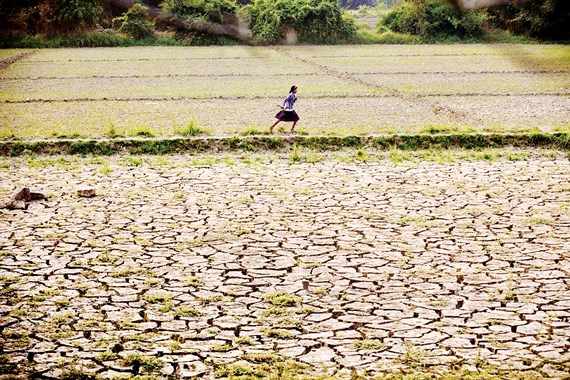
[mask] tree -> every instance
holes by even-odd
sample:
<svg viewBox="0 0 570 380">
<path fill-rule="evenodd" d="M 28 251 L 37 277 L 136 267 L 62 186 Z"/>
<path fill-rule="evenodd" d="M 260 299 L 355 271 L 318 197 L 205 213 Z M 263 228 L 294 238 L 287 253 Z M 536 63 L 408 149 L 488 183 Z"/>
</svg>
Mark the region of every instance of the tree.
<svg viewBox="0 0 570 380">
<path fill-rule="evenodd" d="M 122 16 L 113 19 L 113 27 L 137 40 L 154 36 L 154 25 L 149 19 L 148 7 L 146 7 L 140 4 L 136 4 L 131 8 Z"/>
<path fill-rule="evenodd" d="M 455 7 L 445 0 L 403 0 L 402 4 L 392 9 L 384 18 L 381 22 L 381 26 L 386 27 L 396 32 L 419 35 L 425 38 L 439 38 L 448 36 L 469 37 L 474 37 L 482 34 L 485 16 L 481 11 L 462 11 Z"/>
<path fill-rule="evenodd" d="M 570 40 L 570 1 L 566 0 L 545 0 L 523 1 L 517 0 L 512 4 L 495 7 L 488 10 L 492 23 L 497 26 L 508 30 L 512 33 L 552 40 Z"/>
<path fill-rule="evenodd" d="M 102 14 L 103 9 L 98 0 L 27 0 L 10 5 L 10 1 L 0 0 L 0 21 L 6 17 L 7 21 L 4 25 L 9 29 L 31 33 L 46 33 L 50 34 L 74 32 L 97 24 Z"/>
<path fill-rule="evenodd" d="M 204 21 L 218 23 L 222 24 L 226 23 L 235 24 L 237 19 L 236 15 L 237 11 L 237 5 L 235 0 L 164 0 L 161 5 L 162 10 L 183 18 L 190 20 L 202 19 Z"/>
<path fill-rule="evenodd" d="M 253 34 L 263 43 L 273 43 L 281 41 L 285 38 L 287 33 L 293 31 L 297 33 L 299 41 L 312 42 L 332 42 L 351 39 L 357 31 L 353 21 L 343 17 L 341 8 L 337 0 L 255 0 L 252 4 L 245 6 L 242 12 L 249 21 Z"/>
<path fill-rule="evenodd" d="M 42 20 L 45 24 L 45 32 L 50 33 L 64 33 L 77 31 L 97 24 L 102 13 L 103 9 L 97 0 L 45 0 L 40 2 L 40 13 Z"/>
</svg>

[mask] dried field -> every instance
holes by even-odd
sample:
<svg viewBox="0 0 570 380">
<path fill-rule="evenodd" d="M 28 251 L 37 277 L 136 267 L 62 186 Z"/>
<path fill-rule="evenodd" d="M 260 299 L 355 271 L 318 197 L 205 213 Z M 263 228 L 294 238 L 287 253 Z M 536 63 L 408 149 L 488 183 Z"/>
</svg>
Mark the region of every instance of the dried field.
<svg viewBox="0 0 570 380">
<path fill-rule="evenodd" d="M 141 131 L 149 131 L 156 135 L 174 135 L 191 122 L 212 135 L 231 135 L 254 129 L 262 131 L 267 129 L 290 85 L 295 84 L 300 88 L 297 109 L 302 118 L 299 131 L 311 134 L 357 134 L 416 133 L 428 131 L 491 132 L 568 131 L 570 116 L 570 47 L 558 45 L 505 45 L 395 46 L 214 47 L 161 47 L 82 49 L 0 50 L 3 67 L 0 72 L 0 137 L 41 138 L 56 136 L 102 137 L 113 127 L 119 134 L 134 135 Z"/>
</svg>

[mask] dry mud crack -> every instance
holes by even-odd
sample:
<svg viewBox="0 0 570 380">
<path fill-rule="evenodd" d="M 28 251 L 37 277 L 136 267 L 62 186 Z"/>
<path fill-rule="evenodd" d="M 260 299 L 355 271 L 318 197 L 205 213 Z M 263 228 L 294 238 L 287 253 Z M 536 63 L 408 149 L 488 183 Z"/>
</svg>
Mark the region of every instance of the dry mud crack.
<svg viewBox="0 0 570 380">
<path fill-rule="evenodd" d="M 498 370 L 531 372 L 539 378 L 566 378 L 570 372 L 570 165 L 568 158 L 533 155 L 523 161 L 393 164 L 387 161 L 360 163 L 328 159 L 316 164 L 290 162 L 282 157 L 192 166 L 188 155 L 136 159 L 119 156 L 105 160 L 62 157 L 57 162 L 70 165 L 26 165 L 26 159 L 13 159 L 1 167 L 0 196 L 6 197 L 17 187 L 24 185 L 43 190 L 50 200 L 32 204 L 26 212 L 0 210 L 0 342 L 3 372 L 57 379 L 74 370 L 106 377 L 152 373 L 157 378 L 212 378 L 259 371 L 292 361 L 309 373 L 327 372 L 337 378 L 349 378 L 353 369 L 369 378 L 406 367 L 437 368 L 462 367 L 474 369 L 483 362 Z M 78 198 L 72 190 L 83 185 L 97 186 L 98 196 L 92 199 Z"/>
</svg>

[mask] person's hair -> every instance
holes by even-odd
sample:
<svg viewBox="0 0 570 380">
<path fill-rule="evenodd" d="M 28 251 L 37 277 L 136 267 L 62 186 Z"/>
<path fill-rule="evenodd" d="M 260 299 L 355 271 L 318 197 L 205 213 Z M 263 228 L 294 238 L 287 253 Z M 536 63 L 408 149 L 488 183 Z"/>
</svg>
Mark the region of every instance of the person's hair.
<svg viewBox="0 0 570 380">
<path fill-rule="evenodd" d="M 298 89 L 296 88 L 298 87 L 293 85 L 290 90 L 290 94 L 291 93 L 295 90 Z"/>
</svg>

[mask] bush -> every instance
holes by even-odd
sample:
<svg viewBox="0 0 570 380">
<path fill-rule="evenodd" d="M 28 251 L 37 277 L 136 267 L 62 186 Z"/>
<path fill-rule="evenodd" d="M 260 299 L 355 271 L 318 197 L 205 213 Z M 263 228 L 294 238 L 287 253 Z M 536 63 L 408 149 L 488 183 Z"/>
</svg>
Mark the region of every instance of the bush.
<svg viewBox="0 0 570 380">
<path fill-rule="evenodd" d="M 555 40 L 570 40 L 570 28 L 567 27 L 570 23 L 570 2 L 567 0 L 539 0 L 531 2 L 519 2 L 489 9 L 489 14 L 493 25 L 504 28 L 514 34 Z"/>
<path fill-rule="evenodd" d="M 103 12 L 103 8 L 98 4 L 97 0 L 61 0 L 56 3 L 60 4 L 56 19 L 59 27 L 67 31 L 72 31 L 82 29 L 88 26 L 96 25 Z"/>
<path fill-rule="evenodd" d="M 235 0 L 166 0 L 160 5 L 164 12 L 168 12 L 188 20 L 200 20 L 210 22 L 225 24 L 237 24 L 237 19 L 236 15 L 237 11 L 237 5 Z"/>
<path fill-rule="evenodd" d="M 0 0 L 0 23 L 3 27 L 3 31 L 16 32 L 25 32 L 34 34 L 39 33 L 45 33 L 52 34 L 73 32 L 97 25 L 103 13 L 103 8 L 99 0 L 32 0 L 17 2 L 13 2 Z"/>
<path fill-rule="evenodd" d="M 406 0 L 400 6 L 396 7 L 389 13 L 384 18 L 380 23 L 380 27 L 387 27 L 395 32 L 419 35 L 425 38 L 442 38 L 450 36 L 467 37 L 475 37 L 483 35 L 483 26 L 486 20 L 484 12 L 468 11 L 461 11 L 454 7 L 444 0 L 428 0 L 417 2 Z"/>
<path fill-rule="evenodd" d="M 356 31 L 356 27 L 353 20 L 343 17 L 338 1 L 334 0 L 255 0 L 252 4 L 245 6 L 242 13 L 250 23 L 254 35 L 261 43 L 273 43 L 281 41 L 286 38 L 287 33 L 297 33 L 297 37 L 300 42 L 336 42 L 350 40 L 354 38 Z"/>
<path fill-rule="evenodd" d="M 124 15 L 113 19 L 113 27 L 137 40 L 153 37 L 154 35 L 154 25 L 149 19 L 148 8 L 140 4 L 136 4 L 128 10 Z"/>
</svg>

